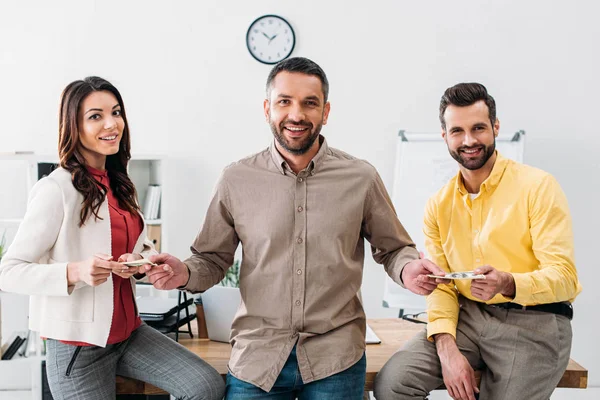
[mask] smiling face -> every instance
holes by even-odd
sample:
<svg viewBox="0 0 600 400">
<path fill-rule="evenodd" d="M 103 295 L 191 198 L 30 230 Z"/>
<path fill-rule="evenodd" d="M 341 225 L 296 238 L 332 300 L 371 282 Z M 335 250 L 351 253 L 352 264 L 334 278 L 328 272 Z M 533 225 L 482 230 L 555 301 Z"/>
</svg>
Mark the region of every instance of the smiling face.
<svg viewBox="0 0 600 400">
<path fill-rule="evenodd" d="M 316 140 L 319 136 L 322 126 L 326 125 L 330 107 L 329 102 L 325 103 L 322 85 L 319 77 L 297 72 L 292 73 L 284 71 L 277 74 L 271 84 L 269 98 L 265 100 L 264 105 L 265 116 L 280 149 L 294 155 L 301 155 L 307 153 L 310 148 L 319 144 Z"/>
<path fill-rule="evenodd" d="M 105 169 L 106 156 L 118 153 L 125 125 L 124 119 L 121 114 L 121 106 L 114 95 L 107 91 L 94 91 L 87 96 L 82 102 L 78 114 L 78 122 L 80 145 L 80 150 L 88 165 L 94 168 L 101 169 Z"/>
<path fill-rule="evenodd" d="M 442 135 L 448 147 L 449 152 L 454 159 L 463 167 L 469 170 L 477 170 L 485 166 L 495 152 L 495 139 L 499 131 L 499 122 L 497 118 L 493 126 L 490 120 L 489 111 L 484 101 L 480 100 L 468 106 L 463 106 L 449 105 L 444 112 L 445 127 L 442 131 Z"/>
</svg>

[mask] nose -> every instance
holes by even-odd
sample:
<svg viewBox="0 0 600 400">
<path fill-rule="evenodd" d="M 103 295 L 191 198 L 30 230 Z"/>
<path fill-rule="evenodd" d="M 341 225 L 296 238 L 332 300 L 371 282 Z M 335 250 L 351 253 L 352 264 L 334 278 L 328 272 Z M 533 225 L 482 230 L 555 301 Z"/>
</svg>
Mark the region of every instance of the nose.
<svg viewBox="0 0 600 400">
<path fill-rule="evenodd" d="M 471 132 L 467 131 L 463 137 L 463 145 L 469 147 L 475 146 L 478 142 L 476 138 Z"/>
<path fill-rule="evenodd" d="M 290 120 L 295 121 L 297 122 L 302 121 L 305 119 L 305 115 L 303 110 L 301 106 L 297 104 L 293 104 L 289 109 L 288 118 Z"/>
<path fill-rule="evenodd" d="M 105 119 L 104 129 L 106 130 L 110 130 L 114 129 L 117 125 L 116 120 L 114 117 L 110 116 Z"/>
</svg>

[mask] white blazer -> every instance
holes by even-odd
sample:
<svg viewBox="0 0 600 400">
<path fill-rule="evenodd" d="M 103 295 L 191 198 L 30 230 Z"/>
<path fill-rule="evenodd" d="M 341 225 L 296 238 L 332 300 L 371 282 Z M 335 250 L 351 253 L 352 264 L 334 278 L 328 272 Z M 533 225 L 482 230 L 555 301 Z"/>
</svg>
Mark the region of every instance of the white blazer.
<svg viewBox="0 0 600 400">
<path fill-rule="evenodd" d="M 84 342 L 104 347 L 108 339 L 113 313 L 113 282 L 111 273 L 107 282 L 95 287 L 80 282 L 69 289 L 66 272 L 68 263 L 87 259 L 98 253 L 111 254 L 111 229 L 107 199 L 102 203 L 98 213 L 102 220 L 91 217 L 85 225 L 79 228 L 80 214 L 83 197 L 73 186 L 70 173 L 61 167 L 47 177 L 38 181 L 31 191 L 25 216 L 14 239 L 0 265 L 0 290 L 30 295 L 29 328 L 44 337 L 60 340 Z M 146 224 L 132 252 L 139 253 L 146 257 L 156 253 L 152 244 L 146 237 Z M 135 296 L 135 280 L 131 278 L 132 289 Z"/>
</svg>

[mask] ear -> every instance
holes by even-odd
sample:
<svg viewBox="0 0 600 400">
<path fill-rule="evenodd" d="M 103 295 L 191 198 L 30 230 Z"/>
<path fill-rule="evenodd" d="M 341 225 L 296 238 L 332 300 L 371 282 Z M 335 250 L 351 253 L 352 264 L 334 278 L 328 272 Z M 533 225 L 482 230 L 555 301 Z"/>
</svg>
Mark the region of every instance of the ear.
<svg viewBox="0 0 600 400">
<path fill-rule="evenodd" d="M 263 103 L 264 113 L 266 121 L 269 122 L 270 112 L 270 103 L 268 99 L 265 99 Z"/>
<path fill-rule="evenodd" d="M 328 116 L 330 111 L 330 104 L 331 103 L 327 102 L 324 107 L 323 118 L 323 125 L 326 125 L 328 120 Z"/>
<path fill-rule="evenodd" d="M 496 118 L 496 120 L 494 124 L 494 126 L 495 134 L 494 132 L 495 137 L 497 137 L 499 133 L 500 127 L 500 122 L 498 118 Z"/>
<path fill-rule="evenodd" d="M 441 128 L 441 135 L 444 140 L 445 142 L 446 140 L 446 132 L 444 128 Z"/>
</svg>

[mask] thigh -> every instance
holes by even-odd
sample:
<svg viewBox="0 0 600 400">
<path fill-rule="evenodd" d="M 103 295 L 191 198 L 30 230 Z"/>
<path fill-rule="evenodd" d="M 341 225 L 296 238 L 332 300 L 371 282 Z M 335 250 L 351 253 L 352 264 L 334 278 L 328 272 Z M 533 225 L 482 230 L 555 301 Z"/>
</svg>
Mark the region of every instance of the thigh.
<svg viewBox="0 0 600 400">
<path fill-rule="evenodd" d="M 408 342 L 388 360 L 375 379 L 374 392 L 375 396 L 378 400 L 395 399 L 425 399 L 431 391 L 441 386 L 443 382 L 442 369 L 435 344 L 427 339 L 427 332 L 426 327 Z M 478 344 L 468 318 L 467 323 L 463 322 L 461 313 L 456 334 L 456 342 L 459 349 L 474 369 L 480 369 L 482 364 Z"/>
<path fill-rule="evenodd" d="M 123 347 L 121 357 L 118 363 L 117 374 L 150 383 L 166 391 L 179 399 L 221 399 L 224 391 L 224 383 L 222 378 L 214 368 L 197 356 L 173 340 L 143 323 L 138 329 L 136 329 Z"/>
<path fill-rule="evenodd" d="M 359 361 L 349 368 L 336 374 L 323 379 L 305 384 L 298 396 L 298 400 L 362 400 L 363 398 L 366 375 L 366 355 L 363 355 Z"/>
<path fill-rule="evenodd" d="M 225 400 L 232 400 L 294 400 L 296 396 L 294 391 L 293 384 L 289 385 L 284 384 L 281 373 L 271 391 L 267 392 L 252 384 L 241 380 L 237 378 L 230 373 L 228 373 L 226 383 L 226 391 Z"/>
<path fill-rule="evenodd" d="M 48 381 L 54 400 L 103 400 L 115 398 L 115 385 L 116 367 L 118 356 L 113 345 L 103 348 L 95 346 L 88 346 L 80 347 L 64 344 L 58 341 L 50 339 L 47 342 L 47 349 L 46 364 Z"/>
<path fill-rule="evenodd" d="M 484 399 L 505 399 L 522 398 L 544 400 L 548 399 L 562 376 L 568 364 L 570 353 L 572 334 L 570 321 L 565 317 L 543 312 L 509 310 L 493 310 L 500 321 L 497 328 L 482 338 L 482 352 L 487 368 L 482 378 L 481 392 Z"/>
</svg>

